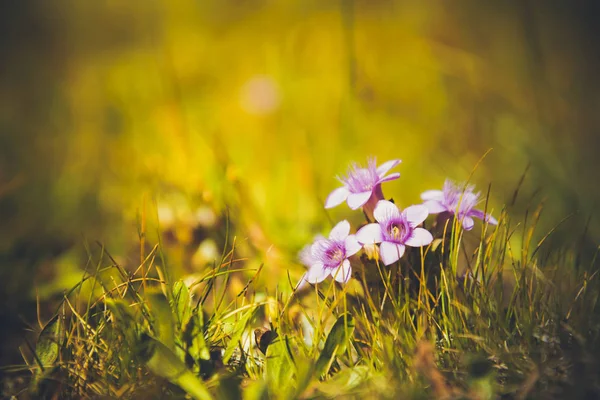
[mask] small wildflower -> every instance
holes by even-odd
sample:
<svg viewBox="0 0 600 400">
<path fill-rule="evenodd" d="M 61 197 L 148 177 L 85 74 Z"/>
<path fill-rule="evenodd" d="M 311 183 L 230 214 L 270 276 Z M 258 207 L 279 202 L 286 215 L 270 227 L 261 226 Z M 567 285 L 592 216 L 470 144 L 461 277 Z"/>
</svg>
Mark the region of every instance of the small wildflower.
<svg viewBox="0 0 600 400">
<path fill-rule="evenodd" d="M 312 244 L 306 244 L 298 254 L 298 258 L 303 265 L 309 268 L 316 262 L 311 254 L 311 250 Z M 300 290 L 308 285 L 306 278 L 307 273 L 304 273 L 295 288 L 295 290 Z M 318 235 L 314 237 L 313 243 L 320 240 L 325 240 L 325 237 L 321 235 Z"/>
<path fill-rule="evenodd" d="M 350 167 L 346 176 L 337 178 L 343 183 L 343 186 L 331 192 L 326 201 L 325 208 L 332 208 L 346 201 L 349 207 L 354 210 L 363 207 L 368 216 L 372 216 L 373 210 L 378 201 L 384 199 L 383 193 L 381 187 L 381 183 L 399 178 L 400 173 L 393 173 L 386 176 L 387 172 L 399 164 L 402 160 L 390 160 L 377 167 L 375 158 L 368 159 L 368 166 L 364 168 L 355 163 Z"/>
<path fill-rule="evenodd" d="M 474 186 L 470 185 L 462 187 L 453 183 L 452 181 L 446 180 L 442 190 L 430 190 L 421 194 L 421 197 L 430 214 L 447 213 L 455 215 L 462 224 L 463 228 L 468 231 L 472 229 L 474 225 L 473 217 L 484 220 L 490 224 L 496 225 L 499 222 L 489 214 L 486 214 L 482 211 L 474 208 L 479 201 L 480 193 L 473 193 Z"/>
<path fill-rule="evenodd" d="M 356 233 L 356 237 L 359 242 L 365 245 L 380 243 L 380 255 L 381 259 L 385 265 L 389 265 L 401 258 L 405 251 L 405 246 L 418 247 L 424 246 L 430 244 L 433 239 L 432 234 L 423 228 L 417 227 L 428 217 L 428 209 L 423 205 L 416 205 L 408 207 L 401 212 L 395 204 L 389 201 L 382 200 L 377 203 L 374 212 L 374 216 L 377 223 L 372 223 L 365 226 Z"/>
<path fill-rule="evenodd" d="M 314 284 L 321 282 L 330 275 L 337 281 L 341 283 L 345 283 L 350 279 L 352 270 L 348 258 L 359 251 L 361 247 L 354 235 L 350 235 L 350 225 L 348 221 L 344 220 L 339 223 L 332 229 L 328 238 L 321 237 L 317 237 L 310 247 L 310 252 L 303 250 L 300 255 L 301 261 L 310 268 L 301 279 L 297 288 L 304 286 L 306 282 Z"/>
</svg>

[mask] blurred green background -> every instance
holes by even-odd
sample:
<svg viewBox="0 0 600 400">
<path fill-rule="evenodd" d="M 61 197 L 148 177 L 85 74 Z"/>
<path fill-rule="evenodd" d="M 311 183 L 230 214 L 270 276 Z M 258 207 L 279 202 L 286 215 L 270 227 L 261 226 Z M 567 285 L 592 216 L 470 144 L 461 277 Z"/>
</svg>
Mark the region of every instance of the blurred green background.
<svg viewBox="0 0 600 400">
<path fill-rule="evenodd" d="M 301 246 L 330 224 L 321 204 L 351 160 L 402 158 L 401 179 L 385 186 L 385 193 L 404 205 L 418 202 L 421 191 L 441 187 L 445 176 L 464 181 L 486 150 L 492 149 L 471 179 L 484 193 L 492 183 L 491 205 L 497 215 L 504 204 L 509 203 L 522 173 L 531 165 L 514 213 L 521 213 L 546 199 L 546 211 L 540 230 L 541 236 L 565 216 L 576 213 L 557 235 L 560 243 L 594 249 L 600 237 L 600 227 L 592 213 L 600 198 L 598 182 L 599 75 L 600 49 L 597 45 L 598 2 L 545 0 L 424 2 L 383 0 L 297 1 L 242 0 L 48 1 L 0 1 L 0 273 L 4 316 L 16 310 L 19 298 L 31 300 L 36 288 L 44 295 L 59 293 L 80 279 L 87 257 L 83 244 L 103 243 L 123 264 L 135 267 L 139 261 L 138 231 L 145 220 L 149 243 L 156 242 L 157 220 L 171 242 L 182 244 L 169 260 L 180 274 L 192 273 L 222 249 L 228 219 L 242 254 L 262 263 L 273 282 L 285 282 L 287 269 L 301 270 L 294 258 Z M 345 217 L 359 223 L 360 216 L 341 206 L 329 212 L 332 221 Z M 212 240 L 201 255 L 197 250 L 206 237 Z M 592 221 L 584 237 L 584 227 L 591 214 Z"/>
</svg>

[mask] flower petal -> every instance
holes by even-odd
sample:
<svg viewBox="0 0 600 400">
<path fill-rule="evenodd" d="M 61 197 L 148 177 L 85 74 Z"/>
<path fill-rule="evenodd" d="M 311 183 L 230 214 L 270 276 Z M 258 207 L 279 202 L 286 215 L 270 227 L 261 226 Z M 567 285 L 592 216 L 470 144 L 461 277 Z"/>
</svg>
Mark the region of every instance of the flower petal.
<svg viewBox="0 0 600 400">
<path fill-rule="evenodd" d="M 377 174 L 380 178 L 382 177 L 390 170 L 400 163 L 401 163 L 401 159 L 395 159 L 386 162 L 380 165 L 376 170 Z"/>
<path fill-rule="evenodd" d="M 465 216 L 462 221 L 462 223 L 464 230 L 468 231 L 472 229 L 474 225 L 474 219 L 468 216 Z"/>
<path fill-rule="evenodd" d="M 440 190 L 430 190 L 423 192 L 421 195 L 421 199 L 424 200 L 437 200 L 441 201 L 444 197 L 443 192 Z"/>
<path fill-rule="evenodd" d="M 331 272 L 332 277 L 338 282 L 341 283 L 347 283 L 351 277 L 352 271 L 350 263 L 348 260 L 344 260 L 342 264 Z"/>
<path fill-rule="evenodd" d="M 329 271 L 325 269 L 324 264 L 320 262 L 313 264 L 307 272 L 305 276 L 306 281 L 310 283 L 314 284 L 318 283 L 322 281 L 329 275 Z"/>
<path fill-rule="evenodd" d="M 387 221 L 392 218 L 400 216 L 400 212 L 395 204 L 389 201 L 385 200 L 380 200 L 377 204 L 374 211 L 374 217 L 379 223 Z"/>
<path fill-rule="evenodd" d="M 472 216 L 481 219 L 485 221 L 489 224 L 496 225 L 498 224 L 498 221 L 493 217 L 489 214 L 485 214 L 483 211 L 475 209 L 474 209 L 469 212 L 469 216 Z"/>
<path fill-rule="evenodd" d="M 354 193 L 349 194 L 348 198 L 347 199 L 347 203 L 350 208 L 354 210 L 359 208 L 368 202 L 369 198 L 370 198 L 372 194 L 371 190 L 366 192 Z"/>
<path fill-rule="evenodd" d="M 381 243 L 383 240 L 383 235 L 381 227 L 378 223 L 372 223 L 364 226 L 358 230 L 356 234 L 356 238 L 360 243 L 367 244 Z"/>
<path fill-rule="evenodd" d="M 380 246 L 380 255 L 381 259 L 386 266 L 391 264 L 397 261 L 404 254 L 405 250 L 405 246 L 399 244 L 383 241 Z"/>
<path fill-rule="evenodd" d="M 327 239 L 323 238 L 319 238 L 314 241 L 311 247 L 310 252 L 311 255 L 313 259 L 313 261 L 316 260 L 320 259 L 322 257 L 323 253 L 330 245 Z"/>
<path fill-rule="evenodd" d="M 446 207 L 439 201 L 435 200 L 428 200 L 423 203 L 423 204 L 428 210 L 430 214 L 435 214 L 443 212 L 448 211 Z"/>
<path fill-rule="evenodd" d="M 381 184 L 381 183 L 397 179 L 401 176 L 400 173 L 394 173 L 387 176 L 380 178 L 377 182 L 377 184 Z"/>
<path fill-rule="evenodd" d="M 486 221 L 488 224 L 497 225 L 498 225 L 498 220 L 489 214 L 487 214 L 486 217 Z"/>
<path fill-rule="evenodd" d="M 348 221 L 346 220 L 342 220 L 332 229 L 329 235 L 329 239 L 331 240 L 342 241 L 346 239 L 350 232 L 350 225 Z"/>
<path fill-rule="evenodd" d="M 349 257 L 355 254 L 362 249 L 362 248 L 361 244 L 357 241 L 356 235 L 350 235 L 346 237 L 345 242 L 345 248 L 346 254 L 345 252 L 346 257 Z"/>
<path fill-rule="evenodd" d="M 406 216 L 406 219 L 413 228 L 422 223 L 426 219 L 429 214 L 428 208 L 423 205 L 415 205 L 407 207 L 402 213 Z"/>
<path fill-rule="evenodd" d="M 299 253 L 298 257 L 302 264 L 306 266 L 309 266 L 313 264 L 314 260 L 311 253 L 311 245 L 305 245 Z"/>
<path fill-rule="evenodd" d="M 325 204 L 326 209 L 334 207 L 344 202 L 347 198 L 350 193 L 348 189 L 344 186 L 331 192 L 327 198 Z"/>
<path fill-rule="evenodd" d="M 405 241 L 405 245 L 415 247 L 419 247 L 424 246 L 429 244 L 433 241 L 433 237 L 431 233 L 425 229 L 421 228 L 415 228 L 412 233 L 411 237 Z"/>
</svg>

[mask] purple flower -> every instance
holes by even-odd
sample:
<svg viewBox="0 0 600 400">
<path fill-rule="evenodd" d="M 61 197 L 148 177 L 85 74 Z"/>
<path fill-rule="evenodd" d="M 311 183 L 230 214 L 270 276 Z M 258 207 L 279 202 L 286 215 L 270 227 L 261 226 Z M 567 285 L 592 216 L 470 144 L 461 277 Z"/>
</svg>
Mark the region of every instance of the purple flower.
<svg viewBox="0 0 600 400">
<path fill-rule="evenodd" d="M 387 172 L 400 163 L 402 161 L 397 159 L 388 161 L 377 167 L 375 158 L 368 159 L 368 164 L 366 168 L 361 167 L 354 162 L 348 170 L 347 176 L 338 178 L 344 185 L 330 193 L 325 203 L 325 208 L 332 208 L 346 201 L 349 207 L 354 210 L 363 206 L 368 215 L 371 216 L 377 201 L 384 199 L 381 187 L 381 183 L 399 178 L 400 173 L 393 173 L 386 176 Z"/>
<path fill-rule="evenodd" d="M 355 235 L 350 235 L 350 223 L 345 220 L 338 223 L 330 232 L 329 238 L 317 237 L 310 248 L 310 252 L 305 249 L 300 254 L 301 261 L 310 267 L 301 279 L 297 288 L 304 286 L 305 282 L 316 284 L 324 280 L 330 275 L 337 281 L 341 283 L 345 283 L 350 279 L 352 270 L 348 258 L 358 252 L 362 247 L 355 238 Z"/>
<path fill-rule="evenodd" d="M 430 244 L 433 239 L 431 233 L 424 229 L 417 226 L 423 222 L 428 216 L 428 209 L 423 205 L 416 205 L 408 207 L 401 212 L 395 204 L 389 201 L 382 200 L 377 203 L 374 212 L 374 216 L 377 222 L 369 224 L 363 227 L 356 233 L 356 237 L 359 242 L 363 244 L 369 244 L 380 243 L 380 255 L 381 259 L 385 265 L 389 265 L 401 258 L 405 251 L 405 246 L 418 247 L 424 246 Z"/>
<path fill-rule="evenodd" d="M 455 184 L 450 180 L 446 180 L 442 190 L 430 190 L 421 194 L 421 197 L 430 214 L 447 213 L 455 215 L 462 224 L 465 230 L 471 230 L 474 225 L 473 217 L 484 220 L 490 224 L 496 225 L 498 221 L 490 215 L 474 208 L 479 201 L 480 193 L 473 193 L 474 186 L 470 185 L 466 186 L 464 185 L 460 186 Z"/>
</svg>

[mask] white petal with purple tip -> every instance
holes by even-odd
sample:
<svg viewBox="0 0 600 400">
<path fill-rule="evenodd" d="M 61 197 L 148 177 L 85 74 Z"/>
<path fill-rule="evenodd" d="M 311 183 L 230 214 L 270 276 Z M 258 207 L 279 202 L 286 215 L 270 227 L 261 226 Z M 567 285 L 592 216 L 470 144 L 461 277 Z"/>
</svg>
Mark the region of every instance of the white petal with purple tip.
<svg viewBox="0 0 600 400">
<path fill-rule="evenodd" d="M 347 220 L 343 220 L 338 223 L 331 231 L 329 235 L 329 239 L 332 240 L 337 240 L 341 241 L 345 239 L 349 234 L 350 230 L 350 225 L 348 221 Z"/>
<path fill-rule="evenodd" d="M 327 198 L 325 204 L 326 209 L 334 207 L 344 202 L 347 198 L 350 193 L 348 189 L 344 186 L 331 192 Z"/>
<path fill-rule="evenodd" d="M 323 263 L 314 263 L 307 272 L 305 276 L 306 281 L 310 283 L 315 284 L 321 282 L 329 275 L 329 271 L 325 270 Z"/>
<path fill-rule="evenodd" d="M 394 173 L 384 177 L 380 178 L 377 182 L 378 184 L 389 181 L 397 179 L 400 177 L 400 173 Z"/>
<path fill-rule="evenodd" d="M 429 214 L 428 208 L 423 205 L 415 205 L 407 207 L 402 213 L 406 216 L 406 220 L 410 223 L 411 227 L 415 227 L 420 224 L 426 219 Z"/>
<path fill-rule="evenodd" d="M 391 264 L 397 261 L 404 254 L 405 250 L 405 246 L 398 244 L 390 242 L 382 242 L 380 246 L 380 257 L 383 262 L 386 266 Z"/>
<path fill-rule="evenodd" d="M 361 245 L 357 240 L 355 235 L 350 235 L 346 237 L 345 241 L 345 245 L 346 257 L 349 257 L 355 254 L 362 249 Z"/>
<path fill-rule="evenodd" d="M 489 214 L 487 214 L 486 217 L 486 221 L 488 224 L 497 225 L 498 223 L 497 219 L 496 219 L 492 216 Z"/>
<path fill-rule="evenodd" d="M 349 280 L 351 276 L 352 271 L 350 263 L 348 260 L 344 260 L 342 264 L 337 268 L 333 270 L 331 274 L 332 276 L 337 282 L 342 283 L 347 283 Z"/>
<path fill-rule="evenodd" d="M 468 216 L 465 216 L 462 221 L 463 228 L 468 231 L 472 229 L 474 225 L 474 219 Z"/>
<path fill-rule="evenodd" d="M 348 196 L 347 201 L 347 203 L 350 208 L 354 210 L 359 208 L 366 204 L 370 197 L 371 197 L 372 193 L 373 192 L 370 191 L 366 192 L 356 193 L 352 193 Z"/>
<path fill-rule="evenodd" d="M 440 190 L 430 190 L 423 192 L 421 195 L 421 199 L 424 200 L 442 200 L 444 197 L 443 192 Z"/>
<path fill-rule="evenodd" d="M 485 214 L 483 211 L 474 209 L 469 212 L 469 215 L 483 220 L 487 222 L 488 224 L 497 225 L 498 221 L 493 217 L 489 214 Z"/>
<path fill-rule="evenodd" d="M 400 217 L 400 212 L 395 204 L 389 201 L 385 200 L 380 200 L 377 204 L 374 210 L 374 218 L 379 222 L 383 222 L 395 217 Z"/>
<path fill-rule="evenodd" d="M 357 240 L 361 243 L 366 244 L 372 244 L 379 243 L 383 241 L 383 235 L 381 227 L 378 223 L 372 223 L 364 226 L 357 231 L 356 236 Z"/>
<path fill-rule="evenodd" d="M 390 170 L 400 163 L 402 161 L 398 159 L 394 159 L 386 162 L 380 165 L 376 170 L 377 173 L 380 178 L 382 177 Z"/>
<path fill-rule="evenodd" d="M 433 241 L 433 237 L 431 233 L 425 229 L 421 228 L 416 228 L 412 233 L 411 237 L 405 241 L 405 244 L 412 247 L 418 247 L 425 246 L 429 244 Z"/>
</svg>

